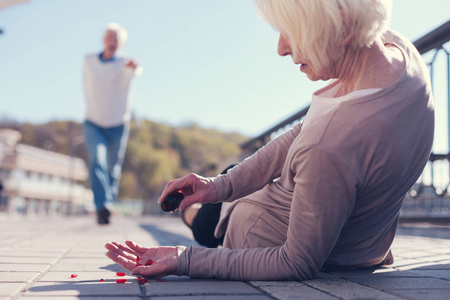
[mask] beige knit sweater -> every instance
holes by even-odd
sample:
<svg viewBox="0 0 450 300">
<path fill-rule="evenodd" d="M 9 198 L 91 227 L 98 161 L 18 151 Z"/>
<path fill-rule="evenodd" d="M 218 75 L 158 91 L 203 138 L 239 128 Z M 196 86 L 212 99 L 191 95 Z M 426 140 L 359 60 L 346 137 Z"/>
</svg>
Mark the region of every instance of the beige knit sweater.
<svg viewBox="0 0 450 300">
<path fill-rule="evenodd" d="M 275 139 L 229 172 L 213 179 L 220 201 L 233 201 L 240 198 L 260 204 L 271 203 L 269 210 L 277 209 L 288 217 L 287 238 L 283 245 L 267 248 L 239 249 L 213 249 L 191 246 L 187 248 L 179 247 L 179 266 L 176 274 L 199 278 L 214 278 L 244 280 L 301 280 L 312 278 L 323 267 L 352 267 L 371 266 L 381 263 L 389 250 L 395 234 L 400 209 L 404 196 L 420 175 L 428 159 L 432 145 L 434 130 L 434 111 L 428 72 L 419 54 L 411 43 L 397 33 L 390 32 L 385 35 L 386 43 L 390 43 L 402 50 L 405 60 L 405 68 L 399 78 L 389 86 L 377 92 L 344 102 L 312 122 L 302 131 L 300 123 L 283 135 Z M 216 230 L 227 229 L 225 219 Z"/>
</svg>

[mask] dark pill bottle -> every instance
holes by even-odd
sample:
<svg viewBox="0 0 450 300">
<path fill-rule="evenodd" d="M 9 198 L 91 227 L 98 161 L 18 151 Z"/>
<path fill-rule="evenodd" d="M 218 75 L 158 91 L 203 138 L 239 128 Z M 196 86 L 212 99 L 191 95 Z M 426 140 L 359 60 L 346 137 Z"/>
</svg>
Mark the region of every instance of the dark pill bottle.
<svg viewBox="0 0 450 300">
<path fill-rule="evenodd" d="M 170 194 L 166 197 L 164 199 L 161 203 L 161 207 L 163 211 L 168 212 L 174 211 L 174 210 L 178 208 L 180 204 L 184 197 L 185 196 L 181 193 L 179 192 L 175 192 L 171 194 Z"/>
</svg>

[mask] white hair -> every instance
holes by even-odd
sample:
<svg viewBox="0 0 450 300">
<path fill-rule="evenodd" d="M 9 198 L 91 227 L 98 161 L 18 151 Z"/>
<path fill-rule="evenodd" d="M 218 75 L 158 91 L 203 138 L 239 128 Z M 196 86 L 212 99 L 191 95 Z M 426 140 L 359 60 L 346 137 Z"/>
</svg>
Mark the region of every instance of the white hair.
<svg viewBox="0 0 450 300">
<path fill-rule="evenodd" d="M 392 0 L 255 0 L 256 8 L 261 17 L 270 23 L 291 42 L 292 51 L 299 51 L 317 68 L 325 67 L 343 55 L 348 40 L 350 46 L 357 49 L 369 46 L 386 31 L 389 25 L 392 7 Z"/>
<path fill-rule="evenodd" d="M 109 31 L 116 33 L 121 45 L 124 45 L 127 39 L 128 35 L 127 30 L 120 25 L 120 24 L 113 22 L 108 24 L 107 25 L 105 29 L 105 34 Z"/>
</svg>

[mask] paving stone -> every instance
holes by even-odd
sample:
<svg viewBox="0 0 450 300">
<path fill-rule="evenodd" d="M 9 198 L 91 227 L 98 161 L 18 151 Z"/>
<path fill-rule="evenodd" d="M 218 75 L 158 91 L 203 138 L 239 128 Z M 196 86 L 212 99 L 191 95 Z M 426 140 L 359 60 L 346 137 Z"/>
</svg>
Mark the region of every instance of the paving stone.
<svg viewBox="0 0 450 300">
<path fill-rule="evenodd" d="M 423 277 L 430 277 L 443 279 L 448 280 L 450 280 L 450 270 L 446 269 L 444 270 L 410 270 L 409 273 L 415 274 L 415 275 Z"/>
<path fill-rule="evenodd" d="M 91 297 L 87 296 L 87 297 L 81 295 L 79 296 L 51 296 L 51 299 L 47 296 L 40 297 L 30 296 L 22 296 L 16 299 L 19 300 L 142 300 L 142 298 L 137 296 L 111 296 L 113 295 L 105 296 L 99 296 Z"/>
<path fill-rule="evenodd" d="M 450 282 L 445 280 L 434 278 L 425 277 L 419 278 L 415 277 L 411 278 L 387 277 L 356 277 L 350 279 L 353 281 L 363 285 L 388 291 L 399 290 L 416 289 L 419 287 L 422 289 L 439 289 L 450 288 Z"/>
<path fill-rule="evenodd" d="M 284 300 L 301 300 L 305 299 L 310 300 L 333 300 L 340 299 L 332 295 L 328 294 L 306 285 L 304 283 L 291 281 L 278 282 L 266 281 L 251 281 L 250 283 L 254 286 L 266 292 L 277 299 Z"/>
<path fill-rule="evenodd" d="M 9 297 L 13 296 L 21 291 L 26 285 L 26 283 L 10 283 L 6 282 L 8 283 L 1 283 L 0 293 L 0 297 Z"/>
<path fill-rule="evenodd" d="M 51 267 L 50 265 L 42 264 L 0 264 L 0 270 L 3 271 L 17 272 L 30 271 L 34 271 L 43 272 L 50 268 Z"/>
<path fill-rule="evenodd" d="M 438 289 L 440 290 L 432 289 L 425 289 L 420 289 L 398 290 L 393 291 L 391 292 L 401 297 L 402 297 L 406 299 L 415 300 L 446 300 L 450 299 L 450 289 Z"/>
<path fill-rule="evenodd" d="M 28 250 L 14 249 L 7 249 L 3 250 L 0 250 L 0 257 L 6 256 L 11 257 L 29 257 L 30 255 L 30 251 Z M 58 257 L 58 254 L 62 254 L 62 252 L 58 250 L 54 251 L 37 251 L 33 250 L 33 257 L 39 258 L 44 257 L 52 257 L 50 258 Z"/>
<path fill-rule="evenodd" d="M 369 276 L 376 277 L 423 277 L 416 273 L 409 271 L 401 271 L 394 268 L 387 268 L 385 269 L 376 269 L 350 270 L 334 271 L 329 273 L 342 277 L 342 278 L 365 277 Z"/>
<path fill-rule="evenodd" d="M 89 263 L 79 264 L 74 263 L 70 264 L 57 263 L 51 270 L 54 271 L 61 271 L 74 272 L 106 270 L 117 272 L 124 271 L 124 269 L 120 266 L 108 260 L 102 263 L 98 262 L 90 264 Z"/>
<path fill-rule="evenodd" d="M 396 266 L 395 268 L 399 270 L 399 271 L 410 270 L 422 270 L 445 269 L 443 270 L 448 269 L 448 265 L 447 262 L 443 263 L 431 262 L 422 263 L 421 261 L 421 263 L 405 265 L 403 266 Z"/>
<path fill-rule="evenodd" d="M 316 279 L 312 280 L 304 281 L 305 284 L 313 288 L 323 291 L 323 292 L 337 297 L 343 299 L 365 299 L 369 294 L 371 298 L 376 299 L 400 299 L 397 297 L 389 294 L 381 290 L 364 286 L 348 280 L 340 278 L 335 279 L 330 279 L 326 280 L 322 279 Z M 358 279 L 362 277 L 356 277 Z"/>
<path fill-rule="evenodd" d="M 65 254 L 64 258 L 104 258 L 105 256 L 105 252 L 107 251 L 103 246 L 101 251 L 88 251 L 84 252 L 76 251 L 71 251 L 66 254 Z"/>
<path fill-rule="evenodd" d="M 261 292 L 249 285 L 243 282 L 231 281 L 222 281 L 219 280 L 215 281 L 202 281 L 201 284 L 193 284 L 193 282 L 177 282 L 174 285 L 174 281 L 151 282 L 145 285 L 146 291 L 146 295 L 151 296 L 172 296 L 183 295 L 187 296 L 196 295 L 242 295 L 261 294 Z"/>
<path fill-rule="evenodd" d="M 81 272 L 56 272 L 52 271 L 47 273 L 38 280 L 41 282 L 77 282 L 86 281 L 99 282 L 100 279 L 104 279 L 106 283 L 107 282 L 115 282 L 115 280 L 121 278 L 126 279 L 129 281 L 136 281 L 138 277 L 129 275 L 118 277 L 115 272 L 109 271 Z M 72 273 L 78 276 L 75 278 L 71 278 Z"/>
<path fill-rule="evenodd" d="M 423 258 L 424 260 L 429 261 L 435 262 L 446 261 L 450 261 L 450 254 L 431 254 Z"/>
<path fill-rule="evenodd" d="M 51 264 L 55 262 L 57 258 L 53 257 L 32 257 L 28 256 L 24 257 L 0 256 L 0 264 L 4 263 L 17 264 L 31 264 L 29 263 L 36 264 Z"/>
<path fill-rule="evenodd" d="M 114 282 L 108 282 L 104 283 L 96 281 L 83 281 L 81 282 L 70 282 L 66 283 L 56 282 L 37 282 L 25 292 L 24 296 L 99 296 L 140 296 L 141 294 L 140 288 L 137 282 L 127 282 L 122 284 L 118 284 Z"/>
<path fill-rule="evenodd" d="M 264 295 L 206 295 L 202 296 L 200 295 L 196 295 L 194 296 L 184 296 L 154 297 L 150 298 L 153 300 L 271 300 L 274 298 Z M 298 299 L 300 298 L 295 298 Z"/>
<path fill-rule="evenodd" d="M 403 267 L 411 265 L 423 264 L 430 263 L 430 261 L 425 259 L 404 258 L 394 258 L 395 261 L 394 264 L 390 266 L 394 268 L 401 267 Z"/>
<path fill-rule="evenodd" d="M 67 251 L 71 248 L 69 247 L 73 247 L 77 244 L 75 243 L 68 243 L 48 245 L 46 244 L 39 244 L 34 241 L 28 241 L 25 243 L 20 243 L 15 245 L 19 248 L 26 248 L 33 249 L 33 251 L 43 252 L 51 250 L 50 252 L 63 252 Z M 41 239 L 45 239 L 45 240 L 49 239 L 48 237 L 44 237 Z M 60 238 L 60 236 L 56 237 Z"/>
<path fill-rule="evenodd" d="M 419 268 L 411 269 L 414 270 L 418 270 L 416 269 L 423 270 L 449 270 L 450 272 L 450 260 L 446 260 L 444 261 L 434 262 L 430 264 L 426 264 L 426 265 Z"/>
<path fill-rule="evenodd" d="M 4 283 L 5 282 L 29 282 L 33 280 L 42 273 L 36 272 L 4 272 L 0 271 L 0 284 Z"/>
<path fill-rule="evenodd" d="M 104 264 L 102 265 L 108 264 L 112 261 L 103 254 L 103 256 L 99 257 L 89 257 L 69 258 L 63 258 L 58 261 L 58 264 L 69 264 L 67 265 L 76 264 L 86 264 L 88 265 L 93 264 L 97 265 L 98 264 Z"/>
</svg>

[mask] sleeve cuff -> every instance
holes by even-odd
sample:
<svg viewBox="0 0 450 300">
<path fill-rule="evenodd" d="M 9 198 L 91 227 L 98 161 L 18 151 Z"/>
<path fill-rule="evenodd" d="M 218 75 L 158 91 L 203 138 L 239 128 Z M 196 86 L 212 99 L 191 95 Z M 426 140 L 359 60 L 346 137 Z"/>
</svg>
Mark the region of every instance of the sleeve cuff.
<svg viewBox="0 0 450 300">
<path fill-rule="evenodd" d="M 232 191 L 233 191 L 231 182 L 227 175 L 219 175 L 211 179 L 216 189 L 218 196 L 218 202 L 221 202 L 226 200 L 232 195 Z"/>
<path fill-rule="evenodd" d="M 182 246 L 178 245 L 180 246 L 176 246 L 178 255 L 178 267 L 175 273 L 175 275 L 188 275 L 189 271 L 189 265 L 190 259 L 191 247 L 187 248 L 186 246 Z"/>
</svg>

